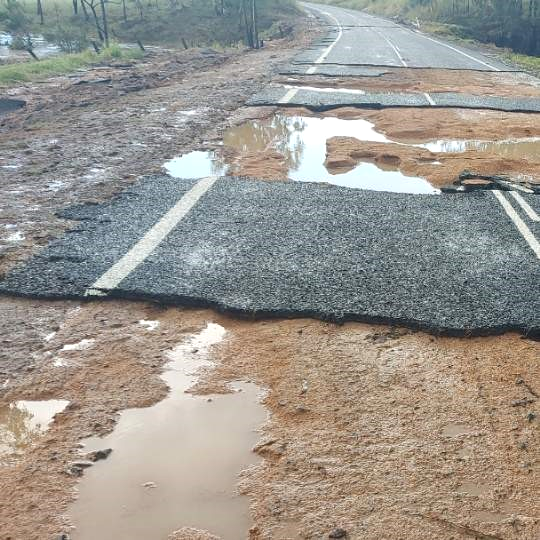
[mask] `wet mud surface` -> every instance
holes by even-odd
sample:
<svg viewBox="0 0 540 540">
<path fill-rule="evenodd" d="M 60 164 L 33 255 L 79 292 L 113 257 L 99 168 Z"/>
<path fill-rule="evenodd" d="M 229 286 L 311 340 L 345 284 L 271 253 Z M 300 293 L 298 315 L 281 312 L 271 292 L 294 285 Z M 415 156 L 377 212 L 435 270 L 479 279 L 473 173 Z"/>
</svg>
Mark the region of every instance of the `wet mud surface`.
<svg viewBox="0 0 540 540">
<path fill-rule="evenodd" d="M 471 537 L 471 531 L 504 539 L 534 539 L 538 533 L 538 506 L 535 494 L 539 486 L 538 448 L 538 344 L 513 335 L 490 338 L 462 339 L 436 338 L 402 329 L 351 323 L 339 326 L 309 320 L 252 322 L 235 320 L 208 311 L 165 309 L 150 305 L 112 301 L 82 306 L 69 312 L 56 334 L 46 342 L 31 371 L 2 389 L 2 405 L 26 398 L 70 400 L 70 404 L 16 464 L 2 470 L 3 494 L 0 503 L 0 522 L 8 524 L 2 538 L 52 538 L 54 533 L 71 531 L 73 489 L 79 485 L 82 498 L 89 480 L 107 469 L 107 459 L 125 460 L 121 446 L 81 475 L 72 466 L 86 456 L 78 443 L 82 438 L 112 432 L 121 409 L 148 407 L 165 397 L 167 387 L 159 374 L 171 357 L 167 354 L 213 323 L 223 326 L 228 338 L 212 347 L 211 358 L 215 365 L 208 366 L 192 391 L 214 401 L 202 401 L 209 407 L 219 407 L 221 392 L 229 393 L 233 381 L 250 381 L 267 391 L 263 403 L 270 415 L 253 450 L 264 460 L 241 474 L 238 490 L 250 498 L 252 522 L 250 538 L 322 538 L 335 528 L 344 528 L 351 538 L 407 537 L 412 538 Z M 159 497 L 160 483 L 126 487 L 125 496 Z M 78 343 L 93 339 L 91 347 L 60 352 L 67 343 Z M 215 534 L 211 521 L 195 528 Z M 55 367 L 51 358 L 63 356 L 67 365 Z M 179 522 L 174 530 L 195 526 Z M 104 438 L 102 450 L 111 442 Z M 30 303 L 19 299 L 22 308 Z M 54 310 L 56 303 L 44 303 Z M 219 453 L 220 443 L 211 449 Z"/>
</svg>

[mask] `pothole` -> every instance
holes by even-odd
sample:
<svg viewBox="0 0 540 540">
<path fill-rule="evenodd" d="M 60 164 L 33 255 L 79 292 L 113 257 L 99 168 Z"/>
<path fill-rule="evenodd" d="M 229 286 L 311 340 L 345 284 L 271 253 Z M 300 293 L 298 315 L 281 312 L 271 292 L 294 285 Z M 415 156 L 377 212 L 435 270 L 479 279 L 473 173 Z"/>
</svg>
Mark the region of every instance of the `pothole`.
<svg viewBox="0 0 540 540">
<path fill-rule="evenodd" d="M 65 400 L 55 400 L 33 401 L 19 400 L 4 406 L 0 407 L 0 464 L 4 465 L 12 463 L 22 456 L 26 448 L 38 441 L 41 436 L 47 431 L 56 414 L 63 411 L 70 402 Z"/>
<path fill-rule="evenodd" d="M 391 143 L 389 139 L 375 130 L 372 123 L 363 119 L 348 120 L 331 117 L 291 116 L 278 112 L 272 118 L 265 120 L 252 120 L 227 131 L 223 140 L 225 149 L 231 148 L 241 155 L 263 153 L 270 150 L 278 153 L 283 156 L 287 170 L 287 175 L 291 180 L 306 182 L 324 182 L 347 187 L 384 191 L 416 193 L 437 193 L 436 189 L 425 179 L 406 175 L 389 167 L 384 169 L 373 163 L 361 162 L 345 171 L 330 170 L 325 164 L 328 139 L 339 136 L 352 137 L 364 141 L 383 143 Z M 261 158 L 261 168 L 264 168 L 264 162 Z"/>
<path fill-rule="evenodd" d="M 71 506 L 70 517 L 75 526 L 72 537 L 76 540 L 114 537 L 119 540 L 146 540 L 150 538 L 165 538 L 174 531 L 184 527 L 206 530 L 225 540 L 235 540 L 245 537 L 251 525 L 247 498 L 237 495 L 235 489 L 240 471 L 260 461 L 251 450 L 258 438 L 257 431 L 268 416 L 260 402 L 260 388 L 251 383 L 233 383 L 230 394 L 202 396 L 186 393 L 197 381 L 196 371 L 213 366 L 210 357 L 211 349 L 225 338 L 226 331 L 221 325 L 210 323 L 199 334 L 194 334 L 168 353 L 169 362 L 162 376 L 170 388 L 168 397 L 150 408 L 124 410 L 114 431 L 104 438 L 91 438 L 84 441 L 86 452 L 112 448 L 110 457 L 87 470 L 79 486 L 79 499 Z"/>
</svg>

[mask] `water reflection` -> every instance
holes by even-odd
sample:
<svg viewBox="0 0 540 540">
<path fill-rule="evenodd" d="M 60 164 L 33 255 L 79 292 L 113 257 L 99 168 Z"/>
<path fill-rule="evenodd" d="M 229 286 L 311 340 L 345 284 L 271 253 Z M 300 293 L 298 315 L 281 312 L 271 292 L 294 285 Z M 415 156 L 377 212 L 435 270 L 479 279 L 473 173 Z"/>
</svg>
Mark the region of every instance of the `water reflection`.
<svg viewBox="0 0 540 540">
<path fill-rule="evenodd" d="M 47 430 L 55 415 L 65 409 L 69 402 L 64 400 L 28 401 L 22 401 L 14 402 L 0 408 L 0 464 L 5 464 L 12 461 L 23 452 L 25 448 L 32 444 Z"/>
<path fill-rule="evenodd" d="M 534 137 L 532 138 L 495 141 L 463 140 L 440 140 L 416 145 L 432 152 L 447 153 L 461 153 L 467 151 L 473 151 L 486 152 L 502 156 L 507 158 L 540 160 L 540 137 Z"/>
<path fill-rule="evenodd" d="M 270 120 L 253 120 L 228 130 L 224 136 L 224 146 L 231 148 L 242 154 L 252 154 L 269 150 L 277 151 L 284 156 L 288 171 L 289 178 L 296 181 L 325 182 L 348 187 L 387 191 L 419 193 L 434 193 L 438 192 L 425 179 L 407 176 L 397 170 L 384 170 L 372 163 L 361 163 L 346 172 L 332 173 L 325 167 L 327 139 L 337 136 L 353 137 L 363 141 L 383 143 L 391 142 L 382 134 L 375 131 L 373 124 L 363 119 L 347 120 L 332 117 L 322 118 L 303 116 L 288 116 L 277 112 Z"/>
<path fill-rule="evenodd" d="M 193 151 L 166 162 L 163 166 L 172 177 L 179 178 L 202 178 L 215 175 L 218 176 L 224 175 L 228 167 L 216 156 L 215 152 L 209 151 Z"/>
</svg>

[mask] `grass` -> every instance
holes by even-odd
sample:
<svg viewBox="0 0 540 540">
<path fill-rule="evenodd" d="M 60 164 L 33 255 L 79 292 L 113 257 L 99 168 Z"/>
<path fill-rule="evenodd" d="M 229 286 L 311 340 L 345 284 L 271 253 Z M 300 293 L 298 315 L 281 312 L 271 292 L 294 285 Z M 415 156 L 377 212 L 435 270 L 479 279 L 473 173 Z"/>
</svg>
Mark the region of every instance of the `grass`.
<svg viewBox="0 0 540 540">
<path fill-rule="evenodd" d="M 131 59 L 142 57 L 142 52 L 134 49 L 121 49 L 118 45 L 114 44 L 98 54 L 89 51 L 73 54 L 65 54 L 38 61 L 25 62 L 0 66 L 0 85 L 7 86 L 23 82 L 28 82 L 47 77 L 68 73 L 80 68 L 101 62 L 105 60 L 109 60 L 122 58 Z"/>
<path fill-rule="evenodd" d="M 482 43 L 476 40 L 466 37 L 462 29 L 456 25 L 433 22 L 429 22 L 422 25 L 422 29 L 428 33 L 437 35 L 444 38 L 457 40 L 466 45 L 478 45 Z M 540 57 L 527 55 L 513 52 L 510 50 L 497 47 L 493 45 L 493 50 L 500 56 L 502 60 L 518 66 L 523 69 L 536 75 L 540 75 Z"/>
<path fill-rule="evenodd" d="M 507 60 L 522 67 L 526 71 L 532 72 L 537 75 L 540 75 L 540 57 L 532 56 L 525 55 L 511 52 L 507 52 L 502 56 Z"/>
</svg>

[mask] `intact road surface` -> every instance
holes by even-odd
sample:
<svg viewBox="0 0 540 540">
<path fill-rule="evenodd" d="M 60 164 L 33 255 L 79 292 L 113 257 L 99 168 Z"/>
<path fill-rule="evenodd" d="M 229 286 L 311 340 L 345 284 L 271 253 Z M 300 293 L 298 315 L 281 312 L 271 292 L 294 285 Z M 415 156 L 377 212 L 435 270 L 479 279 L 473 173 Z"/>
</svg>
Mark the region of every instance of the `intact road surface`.
<svg viewBox="0 0 540 540">
<path fill-rule="evenodd" d="M 332 29 L 325 45 L 305 52 L 297 60 L 316 64 L 367 65 L 418 68 L 435 68 L 496 71 L 508 71 L 512 69 L 501 62 L 478 53 L 438 39 L 374 16 L 362 12 L 314 4 L 303 4 L 309 11 L 324 19 Z M 312 73 L 317 70 L 314 65 Z"/>
</svg>

